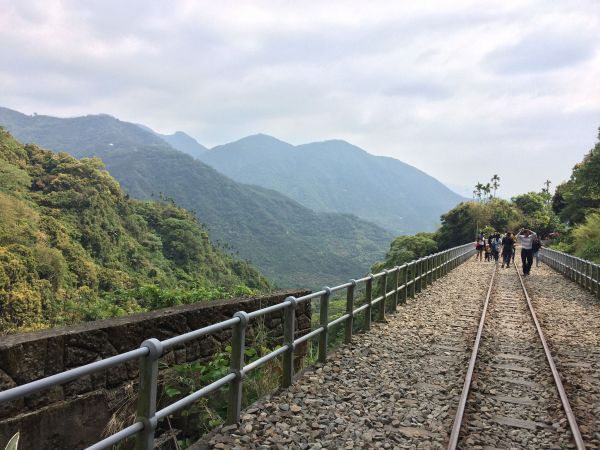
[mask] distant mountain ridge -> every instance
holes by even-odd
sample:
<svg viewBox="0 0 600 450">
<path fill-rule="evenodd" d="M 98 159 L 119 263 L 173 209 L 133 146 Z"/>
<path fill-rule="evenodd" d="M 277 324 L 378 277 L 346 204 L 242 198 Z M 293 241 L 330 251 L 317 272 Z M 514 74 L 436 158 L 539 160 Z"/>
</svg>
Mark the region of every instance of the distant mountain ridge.
<svg viewBox="0 0 600 450">
<path fill-rule="evenodd" d="M 273 190 L 237 183 L 203 163 L 171 147 L 163 138 L 136 125 L 105 115 L 98 115 L 64 119 L 41 115 L 29 116 L 0 106 L 0 125 L 5 127 L 22 142 L 32 142 L 57 151 L 66 151 L 77 157 L 97 156 L 104 161 L 108 170 L 132 197 L 146 199 L 161 195 L 175 200 L 177 204 L 195 213 L 201 222 L 207 225 L 212 241 L 228 246 L 250 261 L 280 286 L 303 286 L 314 287 L 346 280 L 366 272 L 374 260 L 381 259 L 393 235 L 381 227 L 347 214 L 317 213 Z"/>
<path fill-rule="evenodd" d="M 158 135 L 175 149 L 188 154 L 193 157 L 198 159 L 209 150 L 198 142 L 193 138 L 182 131 L 178 131 L 170 135 L 158 134 Z"/>
<path fill-rule="evenodd" d="M 200 155 L 200 159 L 236 181 L 253 184 L 276 190 L 314 210 L 354 214 L 398 234 L 435 230 L 439 224 L 439 216 L 464 199 L 434 178 L 419 170 L 394 158 L 372 155 L 360 148 L 342 140 L 323 141 L 295 146 L 267 135 L 258 134 L 227 144 L 218 146 Z"/>
</svg>

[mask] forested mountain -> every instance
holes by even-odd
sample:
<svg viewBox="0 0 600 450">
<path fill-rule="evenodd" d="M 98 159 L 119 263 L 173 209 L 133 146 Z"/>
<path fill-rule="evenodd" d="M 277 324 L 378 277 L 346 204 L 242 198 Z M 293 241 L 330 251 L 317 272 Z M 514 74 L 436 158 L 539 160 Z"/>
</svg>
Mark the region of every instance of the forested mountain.
<svg viewBox="0 0 600 450">
<path fill-rule="evenodd" d="M 166 299 L 164 289 L 184 288 L 190 300 L 200 300 L 212 294 L 226 296 L 226 290 L 234 291 L 240 286 L 268 290 L 268 282 L 256 269 L 217 250 L 209 242 L 207 233 L 190 213 L 168 202 L 149 202 L 130 199 L 97 159 L 77 160 L 70 155 L 43 150 L 34 145 L 23 146 L 0 128 L 0 332 L 41 327 L 152 309 Z"/>
<path fill-rule="evenodd" d="M 266 135 L 254 135 L 229 144 L 219 146 L 200 155 L 200 159 L 236 181 L 258 185 L 281 192 L 307 207 L 320 211 L 350 213 L 377 224 L 398 234 L 422 231 L 433 231 L 439 224 L 439 215 L 461 202 L 462 198 L 429 175 L 394 158 L 372 155 L 361 149 L 344 141 L 334 140 L 294 146 Z"/>
<path fill-rule="evenodd" d="M 198 160 L 208 149 L 196 141 L 195 139 L 183 132 L 178 131 L 171 135 L 157 134 L 160 137 L 175 149 L 188 154 Z"/>
<path fill-rule="evenodd" d="M 304 286 L 313 287 L 346 280 L 366 272 L 373 261 L 382 257 L 392 234 L 373 224 L 349 215 L 317 213 L 274 191 L 235 182 L 200 161 L 173 149 L 159 137 L 134 124 L 123 122 L 105 115 L 63 119 L 40 115 L 29 116 L 4 108 L 0 108 L 0 122 L 18 138 L 26 142 L 32 142 L 57 150 L 64 150 L 78 157 L 97 156 L 104 161 L 108 170 L 132 197 L 148 199 L 162 195 L 173 199 L 180 205 L 195 213 L 199 220 L 207 225 L 211 239 L 238 251 L 240 256 L 251 261 L 280 286 Z"/>
</svg>

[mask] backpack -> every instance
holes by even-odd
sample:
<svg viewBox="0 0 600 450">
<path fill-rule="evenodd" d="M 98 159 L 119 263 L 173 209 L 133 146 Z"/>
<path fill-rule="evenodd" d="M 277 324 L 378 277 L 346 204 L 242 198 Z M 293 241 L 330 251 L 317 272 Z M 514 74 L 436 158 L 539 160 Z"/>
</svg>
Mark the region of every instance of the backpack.
<svg viewBox="0 0 600 450">
<path fill-rule="evenodd" d="M 539 237 L 535 236 L 532 242 L 532 248 L 534 252 L 538 252 L 541 247 L 541 242 L 539 238 Z"/>
</svg>

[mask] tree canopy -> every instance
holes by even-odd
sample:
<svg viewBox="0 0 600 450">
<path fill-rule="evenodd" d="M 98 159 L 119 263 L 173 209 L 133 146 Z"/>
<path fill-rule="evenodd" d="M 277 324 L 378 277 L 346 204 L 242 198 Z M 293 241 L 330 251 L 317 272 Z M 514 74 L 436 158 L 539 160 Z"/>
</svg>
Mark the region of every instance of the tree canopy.
<svg viewBox="0 0 600 450">
<path fill-rule="evenodd" d="M 36 328 L 145 310 L 144 287 L 150 287 L 176 295 L 179 290 L 192 293 L 184 297 L 186 301 L 194 301 L 256 289 L 265 291 L 270 285 L 260 273 L 248 264 L 222 253 L 210 244 L 207 232 L 190 213 L 169 202 L 138 201 L 130 199 L 104 168 L 101 161 L 94 158 L 78 160 L 64 153 L 54 153 L 32 145 L 21 145 L 0 128 L 0 332 Z M 168 295 L 163 293 L 163 305 L 172 303 Z"/>
</svg>

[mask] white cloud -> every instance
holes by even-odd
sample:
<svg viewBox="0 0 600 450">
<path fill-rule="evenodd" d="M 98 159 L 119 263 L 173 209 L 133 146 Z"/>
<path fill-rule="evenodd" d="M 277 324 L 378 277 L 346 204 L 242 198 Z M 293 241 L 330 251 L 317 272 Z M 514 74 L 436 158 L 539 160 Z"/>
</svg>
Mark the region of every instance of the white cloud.
<svg viewBox="0 0 600 450">
<path fill-rule="evenodd" d="M 103 2 L 0 0 L 0 59 L 4 61 L 0 77 L 0 104 L 27 112 L 66 115 L 107 113 L 166 132 L 182 129 L 209 146 L 261 131 L 295 143 L 332 138 L 344 138 L 374 153 L 395 156 L 443 180 L 469 186 L 498 172 L 503 179 L 501 193 L 507 195 L 538 188 L 547 177 L 556 182 L 567 177 L 573 164 L 594 144 L 600 117 L 600 43 L 600 4 L 592 0 L 547 3 L 542 1 L 462 2 L 289 2 L 107 1 Z"/>
</svg>

